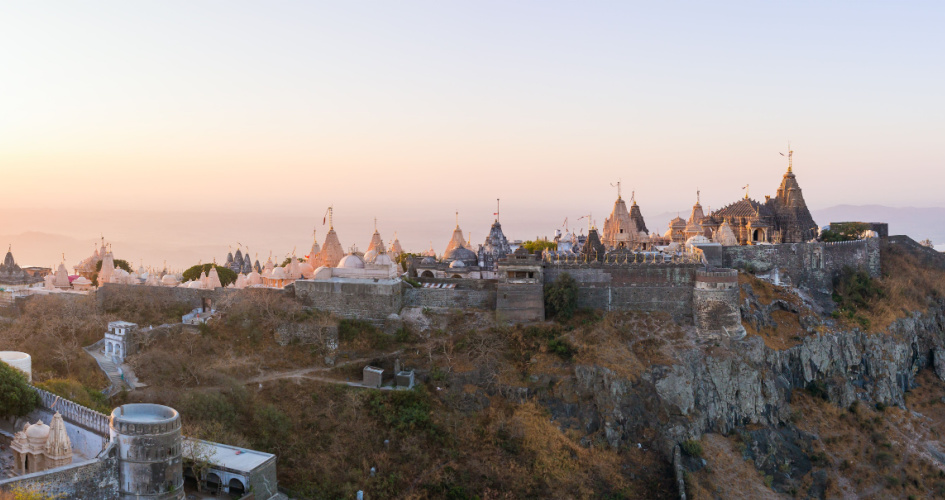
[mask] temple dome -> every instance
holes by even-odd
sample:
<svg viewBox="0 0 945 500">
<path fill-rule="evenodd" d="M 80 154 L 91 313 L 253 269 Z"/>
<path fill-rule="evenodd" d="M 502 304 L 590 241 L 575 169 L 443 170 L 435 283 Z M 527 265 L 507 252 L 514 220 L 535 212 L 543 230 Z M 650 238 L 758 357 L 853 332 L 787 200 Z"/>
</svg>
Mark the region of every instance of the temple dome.
<svg viewBox="0 0 945 500">
<path fill-rule="evenodd" d="M 286 279 L 287 276 L 284 268 L 282 267 L 275 267 L 272 271 L 270 277 L 270 279 Z"/>
<path fill-rule="evenodd" d="M 386 253 L 379 253 L 373 261 L 373 264 L 380 266 L 390 266 L 393 262 L 390 256 Z"/>
<path fill-rule="evenodd" d="M 452 268 L 462 268 L 466 267 L 462 260 L 455 260 L 454 261 L 450 263 L 449 267 Z"/>
<path fill-rule="evenodd" d="M 425 256 L 421 261 L 421 265 L 435 265 L 436 261 L 434 257 L 430 256 Z"/>
<path fill-rule="evenodd" d="M 352 253 L 342 258 L 337 267 L 343 268 L 347 268 L 362 269 L 365 267 L 364 262 L 361 258 L 356 255 Z"/>
<path fill-rule="evenodd" d="M 364 261 L 367 263 L 374 263 L 378 255 L 378 251 L 377 246 L 368 250 L 364 255 Z"/>
<path fill-rule="evenodd" d="M 470 250 L 464 247 L 455 248 L 445 256 L 445 260 L 449 262 L 458 261 L 463 261 L 464 264 L 476 265 L 478 262 L 478 256 Z"/>
<path fill-rule="evenodd" d="M 49 434 L 50 430 L 49 426 L 48 426 L 41 421 L 37 421 L 37 423 L 30 425 L 26 430 L 26 435 L 32 445 L 38 445 L 42 447 L 45 447 L 46 440 Z"/>
</svg>

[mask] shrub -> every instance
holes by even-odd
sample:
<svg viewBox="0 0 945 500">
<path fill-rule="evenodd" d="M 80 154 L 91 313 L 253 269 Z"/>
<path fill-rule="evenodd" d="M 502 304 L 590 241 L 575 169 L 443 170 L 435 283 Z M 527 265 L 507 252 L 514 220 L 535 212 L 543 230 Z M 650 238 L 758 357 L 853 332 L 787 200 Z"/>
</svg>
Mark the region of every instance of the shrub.
<svg viewBox="0 0 945 500">
<path fill-rule="evenodd" d="M 113 409 L 106 396 L 101 392 L 83 385 L 79 381 L 72 379 L 51 379 L 37 385 L 38 387 L 47 391 L 91 409 L 107 414 Z"/>
<path fill-rule="evenodd" d="M 555 354 L 567 361 L 572 359 L 576 351 L 574 346 L 566 340 L 558 338 L 550 339 L 547 345 L 550 352 Z"/>
<path fill-rule="evenodd" d="M 15 417 L 25 415 L 39 405 L 39 396 L 30 386 L 26 374 L 1 361 L 0 364 L 0 417 Z"/>
<path fill-rule="evenodd" d="M 853 241 L 859 239 L 862 233 L 870 229 L 870 225 L 863 223 L 843 223 L 839 224 L 832 224 L 830 229 L 823 231 L 820 237 L 821 241 L 828 242 L 832 242 Z"/>
<path fill-rule="evenodd" d="M 864 317 L 857 317 L 856 313 L 861 310 L 869 310 L 870 301 L 875 298 L 882 298 L 885 294 L 876 281 L 863 271 L 859 271 L 849 267 L 845 267 L 834 281 L 834 291 L 831 298 L 837 305 L 838 315 L 844 315 L 861 323 L 865 323 L 864 328 L 868 327 L 869 320 Z"/>
<path fill-rule="evenodd" d="M 417 385 L 414 389 L 402 391 L 372 391 L 369 402 L 370 412 L 375 418 L 379 418 L 384 424 L 395 431 L 404 432 L 425 431 L 430 432 L 435 430 L 435 426 L 431 417 L 432 412 L 431 397 L 423 385 Z"/>
<path fill-rule="evenodd" d="M 693 440 L 688 440 L 680 443 L 681 451 L 687 455 L 696 458 L 700 458 L 703 454 L 703 449 L 701 443 L 697 441 Z"/>
<path fill-rule="evenodd" d="M 544 297 L 547 317 L 565 320 L 570 319 L 576 310 L 578 289 L 577 283 L 569 273 L 561 273 L 551 284 L 546 286 L 544 290 Z"/>
</svg>

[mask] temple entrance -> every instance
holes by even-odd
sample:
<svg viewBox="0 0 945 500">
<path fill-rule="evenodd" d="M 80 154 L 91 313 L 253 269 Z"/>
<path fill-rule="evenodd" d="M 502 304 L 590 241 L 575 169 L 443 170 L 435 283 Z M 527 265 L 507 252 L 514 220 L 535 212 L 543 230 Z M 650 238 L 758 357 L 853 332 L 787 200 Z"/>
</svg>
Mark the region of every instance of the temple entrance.
<svg viewBox="0 0 945 500">
<path fill-rule="evenodd" d="M 761 230 L 759 229 L 755 229 L 752 234 L 752 242 L 756 242 L 760 241 L 761 234 Z"/>
<path fill-rule="evenodd" d="M 205 312 L 210 312 L 212 309 L 212 305 L 211 298 L 205 296 L 202 300 L 202 312 L 207 313 Z"/>
<path fill-rule="evenodd" d="M 433 278 L 434 276 L 432 272 L 428 271 L 424 271 L 421 275 L 420 277 L 425 278 Z"/>
</svg>

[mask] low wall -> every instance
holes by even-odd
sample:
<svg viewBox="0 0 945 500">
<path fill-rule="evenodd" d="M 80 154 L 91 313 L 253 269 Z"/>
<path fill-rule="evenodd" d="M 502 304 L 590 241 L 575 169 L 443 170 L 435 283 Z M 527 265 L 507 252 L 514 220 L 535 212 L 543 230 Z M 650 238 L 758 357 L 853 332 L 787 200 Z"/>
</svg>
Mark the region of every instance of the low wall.
<svg viewBox="0 0 945 500">
<path fill-rule="evenodd" d="M 24 424 L 31 424 L 40 420 L 47 425 L 51 424 L 54 413 L 58 411 L 66 423 L 66 430 L 74 450 L 86 457 L 94 457 L 98 455 L 105 449 L 109 442 L 109 421 L 107 416 L 63 398 L 58 398 L 53 394 L 38 388 L 34 388 L 40 397 L 40 406 L 24 416 L 13 419 L 0 419 L 0 430 L 11 435 L 22 430 Z"/>
<path fill-rule="evenodd" d="M 8 479 L 0 482 L 0 491 L 9 491 L 16 488 L 31 489 L 45 494 L 58 500 L 119 500 L 119 471 L 117 454 L 114 445 L 109 445 L 99 458 L 72 464 L 58 468 Z"/>
</svg>

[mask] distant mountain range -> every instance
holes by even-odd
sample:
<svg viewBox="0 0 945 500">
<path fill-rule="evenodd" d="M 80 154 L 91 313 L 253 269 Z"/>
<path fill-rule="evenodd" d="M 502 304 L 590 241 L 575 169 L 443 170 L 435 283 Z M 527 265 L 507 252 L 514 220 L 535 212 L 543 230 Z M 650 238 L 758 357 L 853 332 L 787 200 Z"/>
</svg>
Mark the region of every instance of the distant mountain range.
<svg viewBox="0 0 945 500">
<path fill-rule="evenodd" d="M 295 214 L 248 214 L 232 217 L 200 213 L 152 213 L 129 211 L 85 214 L 35 210 L 21 213 L 6 212 L 7 217 L 0 229 L 0 243 L 11 243 L 14 255 L 21 265 L 57 266 L 64 252 L 68 268 L 91 254 L 100 234 L 114 245 L 116 257 L 130 260 L 136 269 L 141 261 L 148 265 L 162 266 L 165 259 L 170 266 L 179 268 L 215 258 L 222 262 L 228 249 L 235 251 L 235 242 L 251 245 L 253 255 L 265 263 L 271 248 L 277 261 L 281 261 L 289 250 L 295 246 L 298 256 L 305 256 L 311 244 L 312 217 Z M 905 234 L 918 241 L 928 238 L 941 250 L 945 250 L 945 208 L 898 208 L 875 205 L 840 205 L 812 211 L 815 221 L 820 225 L 845 221 L 888 222 L 890 235 Z M 414 241 L 446 242 L 445 231 L 423 220 L 402 221 L 401 239 L 407 232 L 415 232 Z M 526 239 L 547 234 L 545 217 L 523 217 L 514 228 L 506 226 L 509 239 Z M 645 214 L 648 230 L 663 234 L 676 212 L 665 212 L 658 214 Z M 372 231 L 345 225 L 342 239 L 347 246 L 358 239 L 364 243 Z M 475 225 L 474 241 L 479 240 L 484 229 Z M 425 243 L 422 247 L 409 246 L 408 251 L 421 251 L 427 248 Z M 319 240 L 323 240 L 326 229 L 318 225 Z M 687 211 L 677 214 L 685 219 L 690 215 Z"/>
<path fill-rule="evenodd" d="M 928 238 L 937 245 L 945 245 L 945 208 L 941 207 L 921 208 L 912 207 L 900 208 L 889 207 L 878 205 L 840 205 L 812 211 L 813 218 L 822 226 L 834 222 L 856 221 L 865 222 L 885 222 L 889 224 L 889 235 L 907 235 L 918 241 Z"/>
</svg>

